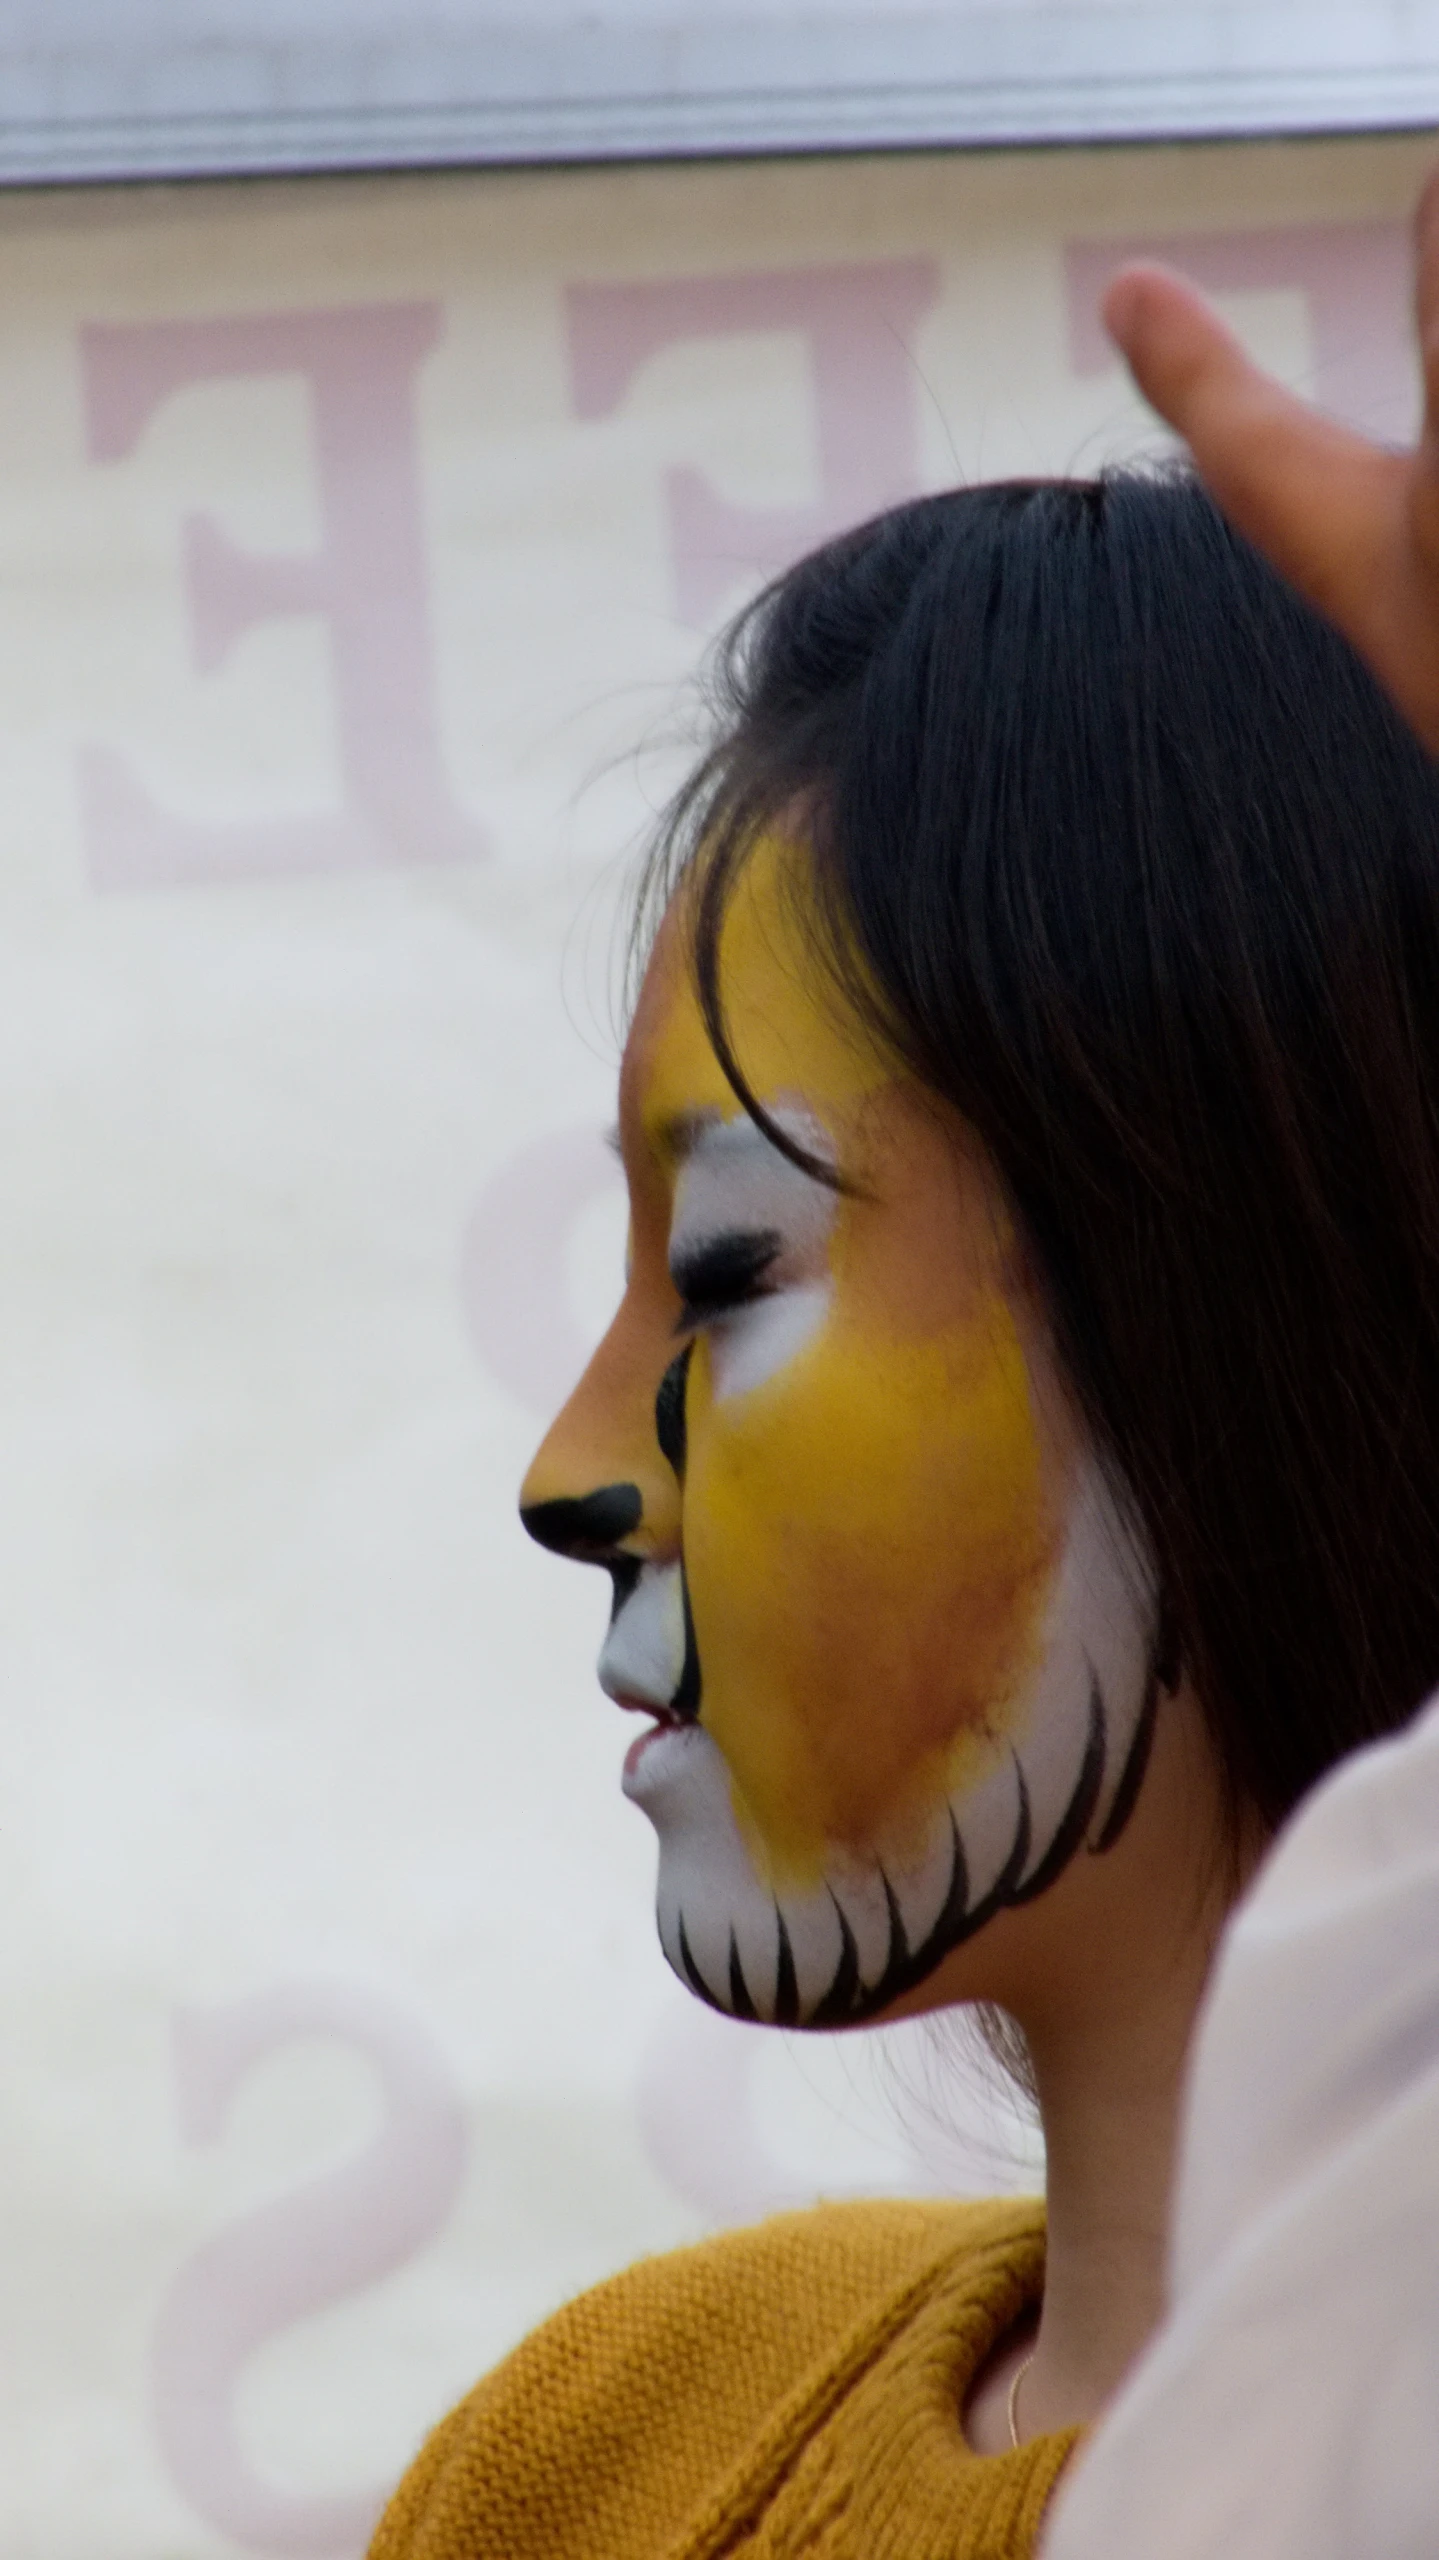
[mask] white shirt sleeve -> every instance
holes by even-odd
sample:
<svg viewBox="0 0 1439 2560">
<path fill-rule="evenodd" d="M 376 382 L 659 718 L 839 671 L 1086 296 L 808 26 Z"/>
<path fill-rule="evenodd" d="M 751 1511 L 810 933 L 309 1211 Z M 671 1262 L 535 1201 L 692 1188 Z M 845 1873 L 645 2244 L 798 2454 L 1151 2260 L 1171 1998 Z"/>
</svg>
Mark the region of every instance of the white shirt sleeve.
<svg viewBox="0 0 1439 2560">
<path fill-rule="evenodd" d="M 1439 2552 L 1439 1700 L 1401 1736 L 1361 1751 L 1320 1786 L 1286 1827 L 1228 1928 L 1199 2022 L 1191 2065 L 1172 2231 L 1168 2318 L 1060 2490 L 1044 2542 L 1044 2560 L 1435 2560 Z"/>
</svg>

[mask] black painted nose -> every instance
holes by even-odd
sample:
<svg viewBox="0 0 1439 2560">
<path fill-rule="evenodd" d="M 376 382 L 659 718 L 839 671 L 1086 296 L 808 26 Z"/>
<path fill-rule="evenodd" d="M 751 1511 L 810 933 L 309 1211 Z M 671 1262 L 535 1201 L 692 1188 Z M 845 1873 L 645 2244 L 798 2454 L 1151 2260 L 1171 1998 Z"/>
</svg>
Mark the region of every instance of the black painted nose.
<svg viewBox="0 0 1439 2560">
<path fill-rule="evenodd" d="M 558 1498 L 521 1507 L 521 1522 L 528 1534 L 545 1548 L 578 1561 L 609 1562 L 620 1542 L 639 1527 L 643 1508 L 641 1490 L 633 1483 L 615 1483 L 578 1498 Z"/>
</svg>

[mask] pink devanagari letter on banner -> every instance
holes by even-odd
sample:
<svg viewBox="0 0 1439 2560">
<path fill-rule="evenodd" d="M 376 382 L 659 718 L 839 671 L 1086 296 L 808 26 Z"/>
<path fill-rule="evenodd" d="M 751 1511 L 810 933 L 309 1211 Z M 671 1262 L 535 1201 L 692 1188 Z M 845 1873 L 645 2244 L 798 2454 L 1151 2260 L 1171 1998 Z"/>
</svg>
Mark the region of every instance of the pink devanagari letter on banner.
<svg viewBox="0 0 1439 2560">
<path fill-rule="evenodd" d="M 1095 375 L 1120 361 L 1099 319 L 1103 292 L 1120 266 L 1134 259 L 1157 260 L 1176 268 L 1209 293 L 1286 289 L 1303 293 L 1308 306 L 1314 354 L 1314 395 L 1322 406 L 1373 437 L 1408 442 L 1416 430 L 1418 381 L 1411 341 L 1409 233 L 1399 222 L 1374 220 L 1145 235 L 1068 244 L 1065 255 L 1071 362 L 1078 375 Z"/>
<path fill-rule="evenodd" d="M 153 2340 L 153 2416 L 166 2467 L 192 2508 L 232 2542 L 272 2560 L 361 2560 L 387 2492 L 385 2485 L 323 2498 L 283 2489 L 260 2477 L 240 2438 L 234 2402 L 242 2367 L 266 2339 L 401 2267 L 441 2230 L 457 2198 L 465 2165 L 467 2128 L 444 2060 L 418 2022 L 372 1991 L 321 1984 L 287 1985 L 238 2004 L 177 2017 L 175 2047 L 181 2127 L 190 2143 L 209 2144 L 222 2135 L 240 2085 L 254 2067 L 299 2041 L 340 2042 L 372 2066 L 382 2099 L 382 2120 L 372 2142 L 338 2166 L 259 2206 L 202 2246 L 178 2272 L 161 2307 Z"/>
<path fill-rule="evenodd" d="M 92 882 L 104 889 L 139 888 L 377 863 L 431 862 L 476 856 L 484 850 L 482 834 L 451 797 L 439 751 L 414 405 L 416 373 L 442 331 L 439 306 L 426 302 L 133 324 L 92 324 L 79 333 L 88 458 L 109 465 L 130 455 L 161 405 L 200 382 L 299 375 L 309 390 L 322 531 L 314 554 L 265 557 L 239 550 L 209 516 L 190 517 L 181 529 L 193 665 L 200 676 L 218 667 L 244 632 L 273 617 L 318 613 L 328 625 L 338 709 L 342 801 L 334 811 L 261 823 L 200 824 L 157 805 L 123 756 L 106 746 L 81 749 L 82 824 Z"/>
<path fill-rule="evenodd" d="M 667 473 L 666 490 L 676 607 L 681 618 L 696 626 L 706 623 L 739 576 L 772 573 L 829 536 L 915 494 L 921 481 L 913 333 L 939 296 L 937 262 L 914 258 L 858 264 L 571 287 L 567 297 L 574 406 L 580 419 L 600 420 L 618 409 L 642 365 L 674 344 L 763 332 L 799 333 L 807 344 L 813 383 L 818 447 L 818 495 L 809 505 L 761 508 L 730 504 L 695 470 L 679 466 Z"/>
</svg>

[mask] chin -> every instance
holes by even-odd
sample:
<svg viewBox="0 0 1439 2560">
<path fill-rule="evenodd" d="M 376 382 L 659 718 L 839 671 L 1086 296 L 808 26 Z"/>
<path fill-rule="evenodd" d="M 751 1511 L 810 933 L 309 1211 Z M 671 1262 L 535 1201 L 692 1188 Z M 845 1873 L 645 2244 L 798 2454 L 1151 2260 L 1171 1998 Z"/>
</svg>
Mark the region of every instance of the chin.
<svg viewBox="0 0 1439 2560">
<path fill-rule="evenodd" d="M 663 1951 L 678 1977 L 702 1999 L 727 2015 L 789 2027 L 828 2029 L 871 2021 L 913 1990 L 997 1912 L 1037 1897 L 1081 1854 L 1102 1854 L 1120 1836 L 1140 1789 L 1161 1694 L 1175 1682 L 1161 1651 L 1154 1583 L 1096 1470 L 1090 1469 L 1077 1490 L 1063 1557 L 1047 1605 L 1036 1670 L 1022 1698 L 1007 1709 L 989 1773 L 935 1805 L 917 1848 L 911 1831 L 903 1854 L 837 1852 L 818 1886 L 778 1892 L 759 1872 L 736 1818 L 729 1766 L 701 1720 L 662 1725 L 641 1753 L 626 1790 L 654 1823 L 659 1845 L 657 1920 Z"/>
</svg>

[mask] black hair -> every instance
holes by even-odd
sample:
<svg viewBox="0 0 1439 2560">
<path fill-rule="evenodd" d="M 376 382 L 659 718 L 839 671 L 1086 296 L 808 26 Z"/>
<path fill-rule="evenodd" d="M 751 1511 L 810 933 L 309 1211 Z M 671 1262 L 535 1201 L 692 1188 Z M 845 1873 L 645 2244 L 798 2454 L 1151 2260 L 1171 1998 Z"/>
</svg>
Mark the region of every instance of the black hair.
<svg viewBox="0 0 1439 2560">
<path fill-rule="evenodd" d="M 1205 1710 L 1232 1799 L 1275 1823 L 1331 1762 L 1405 1720 L 1439 1676 L 1439 774 L 1345 641 L 1290 592 L 1187 476 L 1125 472 L 1091 482 L 1009 482 L 906 504 L 821 549 L 775 581 L 728 633 L 715 658 L 715 742 L 670 811 L 648 884 L 664 898 L 684 874 L 694 967 L 711 1034 L 740 1093 L 757 1110 L 725 1032 L 719 941 L 728 894 L 758 833 L 778 822 L 804 838 L 823 959 L 909 1072 L 957 1108 L 989 1150 L 1041 1274 L 1064 1372 L 1102 1455 L 1151 1542 L 1179 1655 Z"/>
</svg>

